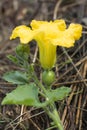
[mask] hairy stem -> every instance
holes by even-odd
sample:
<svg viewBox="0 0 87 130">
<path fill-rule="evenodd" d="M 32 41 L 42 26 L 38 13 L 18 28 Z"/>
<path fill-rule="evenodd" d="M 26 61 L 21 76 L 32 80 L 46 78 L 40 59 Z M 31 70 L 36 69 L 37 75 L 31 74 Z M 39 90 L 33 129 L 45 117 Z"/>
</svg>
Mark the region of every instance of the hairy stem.
<svg viewBox="0 0 87 130">
<path fill-rule="evenodd" d="M 59 129 L 57 130 L 64 130 L 63 127 L 63 126 L 60 119 L 58 112 L 56 109 L 55 104 L 49 104 L 47 108 L 44 108 L 44 109 L 51 119 L 53 120 L 54 124 L 55 125 L 57 126 L 55 127 Z"/>
</svg>

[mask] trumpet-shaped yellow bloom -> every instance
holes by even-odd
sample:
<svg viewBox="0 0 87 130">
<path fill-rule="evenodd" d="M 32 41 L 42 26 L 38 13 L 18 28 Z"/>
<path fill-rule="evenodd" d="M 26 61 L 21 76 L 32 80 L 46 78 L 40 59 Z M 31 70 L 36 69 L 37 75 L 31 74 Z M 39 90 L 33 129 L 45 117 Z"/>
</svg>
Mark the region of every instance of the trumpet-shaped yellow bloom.
<svg viewBox="0 0 87 130">
<path fill-rule="evenodd" d="M 40 21 L 32 20 L 31 24 L 31 28 L 24 25 L 19 26 L 14 29 L 10 38 L 10 39 L 14 39 L 19 36 L 21 43 L 26 44 L 30 42 L 30 41 L 34 39 L 37 43 L 39 47 L 39 53 L 41 66 L 45 69 L 49 69 L 52 68 L 55 63 L 56 59 L 56 50 L 57 46 L 61 46 L 69 48 L 70 47 L 74 46 L 75 40 L 78 40 L 81 36 L 82 30 L 82 26 L 79 24 L 73 24 L 73 23 L 67 28 L 64 20 L 55 20 L 54 22 L 50 21 L 51 22 L 44 21 Z"/>
</svg>

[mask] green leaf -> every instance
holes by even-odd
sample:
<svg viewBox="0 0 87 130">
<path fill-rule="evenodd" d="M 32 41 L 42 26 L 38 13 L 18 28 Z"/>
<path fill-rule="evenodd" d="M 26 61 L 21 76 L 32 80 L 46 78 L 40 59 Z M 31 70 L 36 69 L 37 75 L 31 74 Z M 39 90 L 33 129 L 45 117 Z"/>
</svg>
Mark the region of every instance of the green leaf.
<svg viewBox="0 0 87 130">
<path fill-rule="evenodd" d="M 37 86 L 33 83 L 29 83 L 31 84 L 27 84 L 25 85 L 19 86 L 14 90 L 10 93 L 7 94 L 7 95 L 2 102 L 2 105 L 7 104 L 17 104 L 21 105 L 34 106 L 39 106 L 42 104 L 39 102 L 38 95 L 38 90 Z"/>
<path fill-rule="evenodd" d="M 13 63 L 18 64 L 18 60 L 15 56 L 11 55 L 8 55 L 7 58 L 13 62 Z"/>
<path fill-rule="evenodd" d="M 16 51 L 17 57 L 19 60 L 23 59 L 24 60 L 28 60 L 29 55 L 30 51 L 29 45 L 27 44 L 20 44 L 16 47 Z"/>
<path fill-rule="evenodd" d="M 12 72 L 8 72 L 4 74 L 3 79 L 14 84 L 24 84 L 28 83 L 28 79 L 29 80 L 26 75 L 26 73 L 18 71 L 10 71 Z"/>
<path fill-rule="evenodd" d="M 67 87 L 63 87 L 65 86 L 58 88 L 54 90 L 48 91 L 47 94 L 49 98 L 50 101 L 55 101 L 62 100 L 66 97 L 68 96 L 71 91 L 71 89 Z"/>
</svg>

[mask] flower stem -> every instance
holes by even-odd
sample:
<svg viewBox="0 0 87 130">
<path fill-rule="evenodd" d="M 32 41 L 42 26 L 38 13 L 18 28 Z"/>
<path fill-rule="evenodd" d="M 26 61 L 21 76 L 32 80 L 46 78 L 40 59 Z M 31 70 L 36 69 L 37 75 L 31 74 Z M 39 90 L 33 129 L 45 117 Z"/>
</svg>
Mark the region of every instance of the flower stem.
<svg viewBox="0 0 87 130">
<path fill-rule="evenodd" d="M 50 105 L 46 108 L 44 108 L 44 109 L 52 120 L 53 120 L 54 124 L 55 125 L 57 126 L 55 127 L 59 129 L 57 130 L 64 130 L 63 127 L 63 126 L 60 119 L 58 112 L 56 109 L 55 105 L 53 104 L 48 104 Z"/>
<path fill-rule="evenodd" d="M 49 116 L 53 121 L 56 128 L 58 128 L 58 130 L 64 130 L 63 127 L 63 126 L 60 119 L 58 112 L 56 109 L 54 102 L 49 103 L 51 102 L 47 103 L 47 107 L 46 104 L 44 108 L 43 106 L 43 108 Z M 49 100 L 49 96 L 47 94 L 47 90 L 46 89 L 38 79 L 33 70 L 34 69 L 32 69 L 34 81 L 39 87 L 43 92 L 44 93 L 40 93 L 47 99 L 45 100 Z M 33 66 L 32 65 L 32 67 L 33 67 Z"/>
</svg>

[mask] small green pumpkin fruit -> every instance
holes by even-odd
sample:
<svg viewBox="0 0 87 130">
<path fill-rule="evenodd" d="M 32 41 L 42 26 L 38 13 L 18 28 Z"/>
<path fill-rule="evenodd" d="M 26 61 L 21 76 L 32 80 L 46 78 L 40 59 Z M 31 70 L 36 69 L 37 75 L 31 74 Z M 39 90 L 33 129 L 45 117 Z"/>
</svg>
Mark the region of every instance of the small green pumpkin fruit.
<svg viewBox="0 0 87 130">
<path fill-rule="evenodd" d="M 49 85 L 50 85 L 54 82 L 55 78 L 55 74 L 52 70 L 50 71 L 44 71 L 42 74 L 42 80 L 44 84 Z"/>
</svg>

